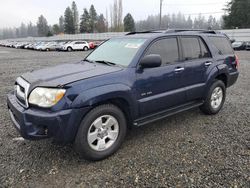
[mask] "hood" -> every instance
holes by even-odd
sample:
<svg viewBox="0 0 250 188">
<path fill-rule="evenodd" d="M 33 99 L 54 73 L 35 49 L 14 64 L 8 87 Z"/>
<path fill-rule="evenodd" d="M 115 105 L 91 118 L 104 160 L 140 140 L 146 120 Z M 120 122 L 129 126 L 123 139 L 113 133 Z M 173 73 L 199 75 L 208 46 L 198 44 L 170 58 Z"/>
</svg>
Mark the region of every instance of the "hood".
<svg viewBox="0 0 250 188">
<path fill-rule="evenodd" d="M 237 43 L 233 43 L 232 46 L 235 47 L 239 47 L 243 45 L 243 43 L 239 42 L 235 42 Z"/>
<path fill-rule="evenodd" d="M 30 86 L 32 87 L 39 86 L 56 87 L 61 86 L 77 81 L 93 77 L 111 73 L 114 72 L 122 70 L 122 68 L 113 66 L 109 66 L 100 64 L 96 64 L 85 62 L 78 62 L 80 63 L 69 64 L 65 64 L 49 68 L 47 68 L 35 71 L 29 72 L 21 76 L 32 85 Z"/>
</svg>

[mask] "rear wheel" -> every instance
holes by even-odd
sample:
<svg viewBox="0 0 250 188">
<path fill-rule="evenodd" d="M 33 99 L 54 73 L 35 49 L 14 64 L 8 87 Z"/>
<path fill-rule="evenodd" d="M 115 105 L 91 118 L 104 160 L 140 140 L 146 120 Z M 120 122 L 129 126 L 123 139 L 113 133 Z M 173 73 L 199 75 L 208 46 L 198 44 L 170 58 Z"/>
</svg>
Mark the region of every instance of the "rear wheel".
<svg viewBox="0 0 250 188">
<path fill-rule="evenodd" d="M 80 155 L 86 159 L 91 160 L 101 160 L 106 158 L 111 155 L 118 150 L 122 143 L 125 137 L 127 128 L 126 121 L 125 117 L 122 111 L 117 107 L 111 104 L 102 105 L 95 108 L 88 113 L 82 121 L 77 134 L 75 141 L 75 149 Z"/>
<path fill-rule="evenodd" d="M 220 80 L 216 80 L 211 86 L 208 92 L 208 93 L 207 97 L 203 105 L 200 107 L 201 111 L 205 113 L 205 114 L 209 114 L 209 115 L 213 114 L 217 114 L 221 109 L 224 103 L 226 96 L 226 88 L 224 82 L 223 82 Z"/>
</svg>

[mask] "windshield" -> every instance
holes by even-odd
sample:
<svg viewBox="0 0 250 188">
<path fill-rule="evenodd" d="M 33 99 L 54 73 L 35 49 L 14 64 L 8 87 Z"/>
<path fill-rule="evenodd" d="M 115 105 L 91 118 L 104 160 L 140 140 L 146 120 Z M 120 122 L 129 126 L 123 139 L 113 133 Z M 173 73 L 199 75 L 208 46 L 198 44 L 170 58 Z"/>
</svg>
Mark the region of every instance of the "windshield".
<svg viewBox="0 0 250 188">
<path fill-rule="evenodd" d="M 142 44 L 147 40 L 145 39 L 111 39 L 104 43 L 94 51 L 87 57 L 87 60 L 92 61 L 105 61 L 110 62 L 127 67 L 130 63 Z"/>
</svg>

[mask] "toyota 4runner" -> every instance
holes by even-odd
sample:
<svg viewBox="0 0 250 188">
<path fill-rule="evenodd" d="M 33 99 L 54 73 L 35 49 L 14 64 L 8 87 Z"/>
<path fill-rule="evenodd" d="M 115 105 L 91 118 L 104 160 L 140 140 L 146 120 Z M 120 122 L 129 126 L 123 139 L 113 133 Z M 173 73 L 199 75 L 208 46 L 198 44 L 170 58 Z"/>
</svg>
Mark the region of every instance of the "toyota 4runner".
<svg viewBox="0 0 250 188">
<path fill-rule="evenodd" d="M 17 129 L 25 139 L 34 140 L 53 137 L 56 142 L 63 143 L 73 143 L 77 152 L 88 160 L 101 160 L 113 154 L 121 145 L 125 137 L 127 129 L 132 126 L 140 126 L 198 106 L 206 114 L 216 114 L 221 110 L 226 96 L 226 89 L 235 83 L 238 77 L 238 70 L 239 62 L 228 39 L 224 34 L 213 31 L 199 30 L 168 30 L 166 31 L 154 31 L 129 33 L 125 36 L 108 40 L 101 45 L 80 62 L 72 64 L 66 64 L 27 73 L 17 78 L 14 91 L 7 95 L 7 104 L 11 119 Z"/>
</svg>

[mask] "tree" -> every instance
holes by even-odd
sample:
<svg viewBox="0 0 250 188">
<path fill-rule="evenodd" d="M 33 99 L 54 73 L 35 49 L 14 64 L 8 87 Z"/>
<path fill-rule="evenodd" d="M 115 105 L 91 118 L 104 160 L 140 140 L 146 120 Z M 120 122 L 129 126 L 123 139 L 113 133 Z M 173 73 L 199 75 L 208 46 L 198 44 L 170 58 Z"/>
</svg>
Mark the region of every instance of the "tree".
<svg viewBox="0 0 250 188">
<path fill-rule="evenodd" d="M 68 34 L 74 34 L 75 32 L 75 28 L 73 18 L 73 14 L 70 8 L 71 7 L 67 7 L 64 14 L 64 32 Z"/>
<path fill-rule="evenodd" d="M 27 36 L 29 36 L 36 37 L 37 35 L 37 27 L 30 22 L 29 23 L 27 26 Z"/>
<path fill-rule="evenodd" d="M 72 8 L 73 22 L 75 30 L 75 33 L 78 33 L 79 31 L 79 14 L 77 9 L 77 5 L 76 4 L 74 0 L 72 3 L 71 10 Z"/>
<path fill-rule="evenodd" d="M 52 33 L 57 35 L 58 34 L 60 33 L 60 28 L 58 24 L 54 24 L 52 27 Z"/>
<path fill-rule="evenodd" d="M 38 35 L 39 36 L 46 36 L 48 33 L 49 29 L 48 24 L 46 19 L 42 14 L 38 19 L 37 23 Z"/>
<path fill-rule="evenodd" d="M 249 28 L 250 26 L 250 5 L 250 1 L 248 0 L 231 0 L 226 6 L 228 7 L 224 10 L 226 10 L 228 14 L 223 16 L 224 23 L 224 27 L 227 29 L 239 27 L 237 28 Z"/>
<path fill-rule="evenodd" d="M 62 16 L 60 16 L 59 21 L 59 29 L 60 33 L 63 33 L 64 31 L 64 17 Z"/>
<path fill-rule="evenodd" d="M 135 31 L 135 23 L 133 18 L 131 14 L 129 12 L 124 18 L 123 23 L 124 21 L 124 31 L 127 32 L 131 32 Z"/>
<path fill-rule="evenodd" d="M 168 29 L 175 28 L 202 29 L 208 29 L 211 24 L 212 29 L 221 29 L 221 26 L 223 22 L 220 20 L 216 20 L 216 18 L 212 17 L 211 16 L 208 20 L 203 16 L 201 14 L 197 17 L 193 19 L 192 19 L 190 15 L 187 19 L 183 14 L 179 13 L 176 15 L 177 14 L 167 15 L 163 15 L 162 20 L 162 27 Z M 136 22 L 136 30 L 140 31 L 147 30 L 157 29 L 158 27 L 159 19 L 159 15 L 154 15 L 156 16 L 150 16 L 145 20 L 143 20 Z"/>
<path fill-rule="evenodd" d="M 46 36 L 48 37 L 53 36 L 53 32 L 52 34 L 51 30 L 49 30 Z"/>
<path fill-rule="evenodd" d="M 119 0 L 118 5 L 118 16 L 117 14 L 118 20 L 118 31 L 123 31 L 123 25 L 122 21 L 123 15 L 123 9 L 122 0 Z"/>
<path fill-rule="evenodd" d="M 101 33 L 106 31 L 107 29 L 106 28 L 106 24 L 105 19 L 103 14 L 100 14 L 100 16 L 98 16 L 97 21 L 97 25 L 96 26 L 97 32 Z"/>
<path fill-rule="evenodd" d="M 114 1 L 113 5 L 110 6 L 111 28 L 112 31 L 123 31 L 122 17 L 123 11 L 122 0 L 114 0 Z"/>
<path fill-rule="evenodd" d="M 82 16 L 81 14 L 80 23 L 80 33 L 87 33 L 91 32 L 90 23 L 90 16 L 87 9 L 85 7 Z"/>
<path fill-rule="evenodd" d="M 193 19 L 192 21 L 191 16 L 189 16 L 187 20 L 187 27 L 188 29 L 192 29 L 193 27 Z"/>
<path fill-rule="evenodd" d="M 89 11 L 90 21 L 90 29 L 92 33 L 95 32 L 97 20 L 97 14 L 95 9 L 93 5 L 92 4 Z"/>
<path fill-rule="evenodd" d="M 23 23 L 21 23 L 20 30 L 20 37 L 26 37 L 27 35 L 27 28 L 25 24 Z"/>
</svg>

